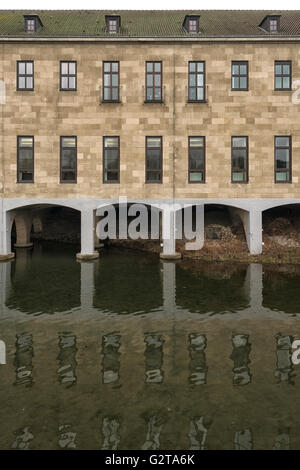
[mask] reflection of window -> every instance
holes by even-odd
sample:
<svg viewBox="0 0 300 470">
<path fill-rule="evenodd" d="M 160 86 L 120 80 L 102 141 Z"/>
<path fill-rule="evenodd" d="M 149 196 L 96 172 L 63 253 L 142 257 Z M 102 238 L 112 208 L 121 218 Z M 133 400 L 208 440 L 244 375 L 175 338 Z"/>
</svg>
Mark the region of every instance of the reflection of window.
<svg viewBox="0 0 300 470">
<path fill-rule="evenodd" d="M 17 181 L 20 183 L 33 183 L 34 177 L 34 136 L 18 136 L 17 141 Z"/>
<path fill-rule="evenodd" d="M 275 90 L 290 90 L 291 88 L 291 61 L 275 61 Z"/>
<path fill-rule="evenodd" d="M 248 183 L 248 137 L 241 136 L 243 137 L 232 137 L 232 183 Z"/>
<path fill-rule="evenodd" d="M 77 85 L 76 80 L 77 70 L 77 63 L 74 61 L 62 61 L 60 64 L 60 89 L 64 91 L 69 90 L 76 90 Z"/>
<path fill-rule="evenodd" d="M 205 101 L 205 62 L 201 61 L 202 62 L 189 62 L 189 74 L 188 78 L 189 82 L 188 89 L 188 101 Z"/>
<path fill-rule="evenodd" d="M 232 62 L 232 90 L 248 90 L 248 62 L 246 61 L 236 61 Z"/>
<path fill-rule="evenodd" d="M 189 137 L 189 183 L 205 183 L 205 137 Z"/>
<path fill-rule="evenodd" d="M 146 101 L 162 101 L 162 62 L 146 62 Z"/>
<path fill-rule="evenodd" d="M 291 136 L 276 136 L 275 139 L 275 182 L 280 183 L 291 182 Z"/>
<path fill-rule="evenodd" d="M 119 62 L 103 62 L 103 101 L 119 101 Z"/>
<path fill-rule="evenodd" d="M 60 172 L 61 178 L 60 176 L 61 183 L 76 183 L 77 177 L 77 138 L 73 136 L 67 136 L 61 137 L 60 168 Z"/>
<path fill-rule="evenodd" d="M 119 137 L 104 137 L 103 140 L 103 183 L 119 183 L 120 179 L 119 175 L 120 167 L 120 142 Z"/>
<path fill-rule="evenodd" d="M 33 65 L 33 61 L 18 61 L 17 64 L 17 90 L 28 90 L 32 91 L 34 88 L 34 82 Z"/>
<path fill-rule="evenodd" d="M 146 137 L 146 183 L 162 183 L 162 137 Z"/>
</svg>

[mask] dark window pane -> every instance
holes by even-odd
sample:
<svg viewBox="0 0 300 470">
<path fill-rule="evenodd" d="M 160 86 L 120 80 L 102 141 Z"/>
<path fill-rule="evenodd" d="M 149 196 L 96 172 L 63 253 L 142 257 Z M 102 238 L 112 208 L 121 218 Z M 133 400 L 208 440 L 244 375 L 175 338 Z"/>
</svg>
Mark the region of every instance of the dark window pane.
<svg viewBox="0 0 300 470">
<path fill-rule="evenodd" d="M 75 172 L 73 171 L 63 171 L 62 174 L 62 181 L 75 181 Z"/>
<path fill-rule="evenodd" d="M 118 173 L 116 172 L 109 171 L 105 173 L 105 181 L 118 181 Z"/>
<path fill-rule="evenodd" d="M 147 181 L 155 181 L 159 182 L 161 180 L 161 176 L 160 172 L 156 172 L 148 171 L 147 174 Z"/>
</svg>

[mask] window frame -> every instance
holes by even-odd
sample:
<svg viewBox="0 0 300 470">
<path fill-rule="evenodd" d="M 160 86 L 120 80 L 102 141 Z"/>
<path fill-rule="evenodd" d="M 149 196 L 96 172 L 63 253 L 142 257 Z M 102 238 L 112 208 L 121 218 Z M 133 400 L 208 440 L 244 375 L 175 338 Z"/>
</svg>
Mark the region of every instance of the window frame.
<svg viewBox="0 0 300 470">
<path fill-rule="evenodd" d="M 275 184 L 291 184 L 292 182 L 292 136 L 284 135 L 278 135 L 274 136 L 274 180 Z M 289 169 L 287 170 L 277 169 L 276 164 L 276 150 L 279 149 L 286 149 L 288 148 L 289 150 Z M 276 146 L 276 138 L 288 138 L 289 140 L 289 145 L 288 147 L 284 146 Z M 276 174 L 277 172 L 288 173 L 289 179 L 285 181 L 277 181 L 276 178 Z"/>
<path fill-rule="evenodd" d="M 291 91 L 292 89 L 292 61 L 290 60 L 275 60 L 274 63 L 274 91 Z M 282 88 L 284 87 L 278 88 L 276 86 L 276 78 L 281 78 L 281 83 L 283 83 L 282 81 L 284 77 L 289 77 L 289 81 L 290 85 L 289 88 Z M 280 66 L 289 65 L 290 67 L 290 73 L 288 74 L 282 74 L 284 73 L 277 75 L 276 72 L 276 65 L 282 65 Z"/>
<path fill-rule="evenodd" d="M 274 33 L 274 32 L 278 32 L 279 27 L 278 29 L 279 23 L 278 18 L 269 18 L 269 32 Z M 276 24 L 276 29 L 272 29 L 271 26 L 271 24 L 272 22 Z"/>
<path fill-rule="evenodd" d="M 32 135 L 17 135 L 17 183 L 24 184 L 33 184 L 34 182 L 34 136 Z M 19 142 L 21 138 L 32 138 L 32 180 L 28 180 L 24 181 L 20 180 L 19 175 L 20 168 L 19 161 L 19 157 L 20 149 L 23 147 L 20 147 Z"/>
<path fill-rule="evenodd" d="M 36 18 L 25 18 L 25 32 L 28 33 L 32 33 L 36 32 Z M 34 27 L 33 28 L 33 29 L 28 28 L 28 24 L 29 22 L 33 22 Z"/>
<path fill-rule="evenodd" d="M 238 61 L 240 60 L 235 60 L 231 62 L 231 91 L 249 91 L 249 61 L 243 61 L 245 60 Z M 246 65 L 246 74 L 241 75 L 240 72 L 240 68 L 239 71 L 239 75 L 233 74 L 233 67 L 234 65 L 238 65 L 239 67 L 242 65 Z M 247 83 L 247 87 L 245 88 L 240 88 L 240 81 L 241 77 L 246 77 Z M 233 79 L 234 77 L 238 77 L 239 81 L 239 87 L 237 88 L 233 88 Z"/>
<path fill-rule="evenodd" d="M 112 135 L 104 135 L 102 141 L 102 178 L 103 184 L 120 184 L 120 136 Z M 106 150 L 105 143 L 105 139 L 107 138 L 117 138 L 118 140 L 118 170 L 106 170 L 105 167 L 105 148 Z M 107 172 L 111 172 L 116 173 L 116 171 L 118 175 L 118 179 L 113 181 L 109 180 L 105 180 L 105 175 Z M 117 147 L 112 147 L 115 148 Z"/>
<path fill-rule="evenodd" d="M 118 61 L 103 61 L 102 64 L 102 84 L 103 82 L 102 91 L 102 101 L 105 103 L 119 103 L 120 101 L 120 62 Z M 112 75 L 118 75 L 118 85 L 116 86 L 112 86 Z M 117 88 L 118 95 L 117 99 L 112 99 L 112 92 L 113 88 Z M 112 72 L 112 64 L 117 62 L 118 66 L 118 72 Z M 109 86 L 105 86 L 105 75 L 109 75 L 110 77 L 110 84 Z M 107 87 L 110 91 L 110 99 L 105 99 L 105 89 L 107 89 Z M 105 72 L 105 64 L 110 64 L 110 70 L 109 72 Z"/>
<path fill-rule="evenodd" d="M 249 182 L 249 137 L 244 135 L 240 136 L 234 135 L 236 136 L 231 136 L 231 183 L 234 184 L 248 184 Z M 246 168 L 245 170 L 235 171 L 233 169 L 233 150 L 246 150 Z M 233 147 L 233 139 L 235 138 L 240 138 L 238 139 L 245 138 L 246 140 L 246 147 Z M 246 177 L 244 181 L 234 181 L 233 178 L 233 173 L 245 173 Z"/>
<path fill-rule="evenodd" d="M 17 87 L 17 91 L 34 91 L 34 61 L 32 60 L 18 60 L 17 63 Z M 20 77 L 24 77 L 25 79 L 25 86 L 26 84 L 26 79 L 27 77 L 31 77 L 32 79 L 32 88 L 28 88 L 26 87 L 24 88 L 20 88 L 19 85 L 19 79 Z M 21 63 L 26 63 L 24 64 L 31 63 L 32 65 L 32 74 L 27 74 L 26 71 L 26 64 L 25 67 L 25 74 L 20 74 L 19 71 L 19 67 Z"/>
<path fill-rule="evenodd" d="M 206 101 L 206 65 L 205 61 L 189 61 L 188 64 L 188 102 L 191 103 L 205 103 Z M 196 90 L 196 97 L 197 95 L 197 88 L 204 88 L 203 89 L 203 99 L 196 99 L 194 100 L 190 98 L 190 88 L 195 88 Z M 196 64 L 196 71 L 194 72 L 190 72 L 190 64 L 192 63 L 197 64 L 202 62 L 203 66 L 203 72 L 198 72 L 198 67 Z M 203 85 L 202 87 L 198 87 L 197 84 L 197 79 L 198 75 L 203 75 Z M 190 86 L 190 75 L 195 75 L 196 77 L 196 85 L 194 86 Z"/>
<path fill-rule="evenodd" d="M 191 34 L 195 34 L 199 32 L 199 18 L 191 17 L 189 18 L 188 19 L 188 32 Z M 190 28 L 190 24 L 191 22 L 195 22 L 196 29 L 195 30 Z"/>
<path fill-rule="evenodd" d="M 146 61 L 145 64 L 145 98 L 144 102 L 147 103 L 163 103 L 163 62 L 161 61 Z M 155 90 L 156 88 L 160 88 L 160 99 L 155 99 L 149 100 L 147 97 L 147 92 L 148 88 L 152 88 L 153 92 L 153 97 L 155 97 Z M 147 84 L 147 75 L 152 73 L 153 77 L 153 81 L 154 85 L 148 87 Z M 160 75 L 160 87 L 156 86 L 155 85 L 155 75 Z M 150 64 L 149 63 L 153 64 L 153 71 L 151 72 L 147 72 L 147 64 Z M 159 73 L 154 71 L 156 63 L 160 63 L 160 71 Z"/>
<path fill-rule="evenodd" d="M 148 135 L 150 136 L 145 136 L 145 184 L 162 184 L 163 180 L 163 136 L 158 136 Z M 148 170 L 147 168 L 147 164 L 148 150 L 151 149 L 158 149 L 158 147 L 152 147 L 148 148 L 147 141 L 152 138 L 160 138 L 160 170 Z M 147 175 L 148 172 L 151 172 L 160 173 L 160 180 L 148 180 Z"/>
<path fill-rule="evenodd" d="M 77 61 L 71 60 L 61 60 L 60 63 L 60 91 L 77 91 Z M 63 77 L 67 77 L 68 79 L 68 86 L 69 84 L 69 78 L 71 77 L 75 77 L 75 88 L 63 88 L 62 85 L 62 79 Z M 68 64 L 68 72 L 69 70 L 69 65 L 70 63 L 74 63 L 75 65 L 75 74 L 62 74 L 62 64 L 63 64 L 66 63 Z"/>
<path fill-rule="evenodd" d="M 117 34 L 119 32 L 120 22 L 119 17 L 110 16 L 112 17 L 107 17 L 107 32 L 110 34 Z M 116 22 L 116 29 L 114 30 L 112 30 L 110 24 L 112 22 Z"/>
<path fill-rule="evenodd" d="M 206 182 L 206 140 L 205 136 L 188 136 L 188 183 L 191 184 L 205 184 Z M 194 148 L 203 149 L 203 170 L 195 170 L 191 170 L 190 166 L 191 160 L 191 154 L 190 149 L 191 151 L 190 140 L 193 138 L 202 138 L 203 140 L 203 147 L 192 147 Z M 198 172 L 199 172 L 202 171 L 203 175 L 203 177 L 202 181 L 191 181 L 190 177 L 191 173 Z"/>
<path fill-rule="evenodd" d="M 62 135 L 64 136 L 60 136 L 60 184 L 77 184 L 77 162 L 78 158 L 77 151 L 77 136 L 71 135 Z M 62 165 L 62 159 L 63 149 L 66 148 L 71 148 L 69 147 L 63 147 L 62 143 L 64 138 L 75 138 L 75 150 L 76 154 L 75 167 L 75 179 L 73 180 L 68 180 L 66 181 L 62 179 L 62 175 L 64 171 L 63 172 Z M 64 170 L 67 171 L 71 171 L 69 170 Z"/>
</svg>

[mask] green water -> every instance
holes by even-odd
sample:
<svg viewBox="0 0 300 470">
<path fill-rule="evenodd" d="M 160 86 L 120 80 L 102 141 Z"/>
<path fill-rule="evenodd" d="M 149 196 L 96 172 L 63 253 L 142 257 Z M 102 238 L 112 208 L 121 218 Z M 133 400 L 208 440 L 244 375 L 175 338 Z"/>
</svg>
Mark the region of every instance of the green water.
<svg viewBox="0 0 300 470">
<path fill-rule="evenodd" d="M 60 244 L 36 243 L 33 250 L 17 250 L 15 261 L 0 263 L 0 339 L 6 344 L 6 364 L 0 365 L 0 449 L 22 448 L 37 449 L 75 448 L 80 449 L 243 449 L 300 449 L 300 365 L 293 365 L 291 357 L 293 339 L 300 339 L 300 269 L 296 266 L 270 266 L 179 261 L 174 263 L 160 261 L 155 255 L 114 250 L 105 250 L 97 261 L 86 263 L 77 262 L 75 257 L 78 247 Z"/>
</svg>

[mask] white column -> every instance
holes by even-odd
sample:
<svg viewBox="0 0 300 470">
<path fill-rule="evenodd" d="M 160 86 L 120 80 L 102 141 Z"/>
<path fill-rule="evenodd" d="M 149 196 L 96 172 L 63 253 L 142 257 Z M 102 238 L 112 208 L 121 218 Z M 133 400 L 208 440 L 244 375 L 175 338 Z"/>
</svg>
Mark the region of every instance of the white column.
<svg viewBox="0 0 300 470">
<path fill-rule="evenodd" d="M 4 210 L 3 205 L 3 201 L 1 201 L 0 204 L 0 260 L 3 259 L 9 259 L 14 257 L 14 253 L 11 253 L 11 247 L 10 224 L 10 214 L 9 212 Z"/>
<path fill-rule="evenodd" d="M 86 260 L 95 259 L 99 257 L 99 253 L 94 251 L 94 211 L 91 209 L 86 209 L 81 211 L 81 252 L 76 255 L 77 259 Z"/>
<path fill-rule="evenodd" d="M 167 207 L 163 208 L 162 213 L 162 229 L 163 247 L 163 251 L 160 255 L 161 258 L 166 259 L 181 259 L 181 253 L 176 253 L 176 241 L 175 236 L 176 238 L 175 229 L 175 212 L 170 205 Z"/>
<path fill-rule="evenodd" d="M 250 254 L 262 254 L 262 214 L 261 210 L 254 209 L 249 211 L 246 216 L 246 235 L 247 243 Z"/>
</svg>

